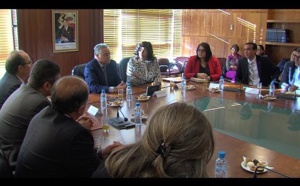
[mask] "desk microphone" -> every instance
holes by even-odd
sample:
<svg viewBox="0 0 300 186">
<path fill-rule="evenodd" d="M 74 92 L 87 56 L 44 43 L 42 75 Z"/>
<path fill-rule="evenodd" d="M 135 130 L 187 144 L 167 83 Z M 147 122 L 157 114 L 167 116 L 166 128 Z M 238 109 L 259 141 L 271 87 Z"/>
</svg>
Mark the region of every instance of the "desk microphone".
<svg viewBox="0 0 300 186">
<path fill-rule="evenodd" d="M 117 112 L 117 117 L 110 118 L 107 120 L 109 124 L 113 125 L 114 126 L 119 129 L 124 129 L 131 128 L 135 126 L 136 125 L 129 121 L 128 122 L 128 118 L 124 116 L 123 112 L 118 107 Z M 123 116 L 124 117 L 119 117 L 119 109 L 120 111 Z"/>
<path fill-rule="evenodd" d="M 124 116 L 123 111 L 122 113 L 121 109 L 118 108 L 117 111 L 117 117 L 119 117 L 119 110 L 124 118 L 124 121 L 127 122 L 128 120 L 128 118 Z"/>
</svg>

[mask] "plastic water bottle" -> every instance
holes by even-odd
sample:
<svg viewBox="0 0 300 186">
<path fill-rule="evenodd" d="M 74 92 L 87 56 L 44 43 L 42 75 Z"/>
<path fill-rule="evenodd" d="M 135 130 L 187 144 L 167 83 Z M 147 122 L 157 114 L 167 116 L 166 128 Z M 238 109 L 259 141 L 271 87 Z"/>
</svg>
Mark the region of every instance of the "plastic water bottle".
<svg viewBox="0 0 300 186">
<path fill-rule="evenodd" d="M 106 93 L 104 89 L 103 88 L 100 96 L 101 110 L 103 110 L 101 111 L 106 110 L 107 106 L 107 97 Z"/>
<path fill-rule="evenodd" d="M 136 126 L 138 126 L 142 125 L 142 112 L 140 107 L 140 103 L 138 102 L 137 102 L 134 109 L 134 121 Z"/>
<path fill-rule="evenodd" d="M 225 152 L 223 151 L 219 151 L 218 156 L 217 160 L 216 158 L 215 167 L 215 177 L 218 178 L 224 178 L 226 177 L 227 165 L 225 157 Z"/>
<path fill-rule="evenodd" d="M 132 91 L 131 86 L 128 82 L 126 90 L 126 99 L 128 102 L 132 101 Z"/>
<path fill-rule="evenodd" d="M 182 83 L 181 81 L 182 84 L 182 88 L 181 86 L 182 92 L 184 92 L 185 94 L 186 90 L 186 80 L 185 76 L 182 76 Z"/>
<path fill-rule="evenodd" d="M 269 87 L 269 96 L 275 97 L 275 85 L 274 81 L 272 81 Z"/>
<path fill-rule="evenodd" d="M 219 90 L 222 90 L 223 92 L 224 88 L 224 78 L 225 77 L 221 76 L 219 82 Z"/>
</svg>

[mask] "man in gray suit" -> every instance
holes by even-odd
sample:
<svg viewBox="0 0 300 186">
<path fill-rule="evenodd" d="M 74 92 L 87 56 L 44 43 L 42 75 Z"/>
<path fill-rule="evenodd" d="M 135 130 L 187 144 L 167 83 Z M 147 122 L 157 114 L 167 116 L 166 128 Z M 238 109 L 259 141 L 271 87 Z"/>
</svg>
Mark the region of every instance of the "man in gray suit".
<svg viewBox="0 0 300 186">
<path fill-rule="evenodd" d="M 104 163 L 101 159 L 108 155 L 112 149 L 121 145 L 117 140 L 102 150 L 94 149 L 94 140 L 90 130 L 93 122 L 89 116 L 84 116 L 88 99 L 89 93 L 88 87 L 84 80 L 75 76 L 64 76 L 56 82 L 52 89 L 52 93 L 51 98 L 52 106 L 48 106 L 36 115 L 31 121 L 21 147 L 17 162 L 15 177 L 48 177 L 52 178 L 57 177 L 71 177 L 75 178 L 82 177 L 90 177 L 100 163 L 102 168 L 104 168 Z"/>
<path fill-rule="evenodd" d="M 51 61 L 47 60 L 39 60 L 35 62 L 35 63 L 30 74 L 29 83 L 27 84 L 23 84 L 7 99 L 2 108 L 0 112 L 0 147 L 4 152 L 9 161 L 12 171 L 14 171 L 16 164 L 17 157 L 28 127 L 29 123 L 34 116 L 47 106 L 51 104 L 47 97 L 51 95 L 51 89 L 56 80 L 60 78 L 60 67 L 55 63 Z"/>
<path fill-rule="evenodd" d="M 22 83 L 27 83 L 28 78 L 31 70 L 32 65 L 32 61 L 27 53 L 22 50 L 15 50 L 10 53 L 6 61 L 5 68 L 6 68 L 6 72 L 0 81 L 0 110 L 6 100 L 13 92 L 19 88 Z"/>
</svg>

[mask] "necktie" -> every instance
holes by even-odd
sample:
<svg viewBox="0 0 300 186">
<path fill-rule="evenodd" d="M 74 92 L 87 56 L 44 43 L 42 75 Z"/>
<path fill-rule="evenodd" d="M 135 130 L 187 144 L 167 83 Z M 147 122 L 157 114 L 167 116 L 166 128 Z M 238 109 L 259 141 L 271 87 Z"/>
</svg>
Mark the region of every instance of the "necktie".
<svg viewBox="0 0 300 186">
<path fill-rule="evenodd" d="M 106 66 L 103 66 L 102 69 L 104 74 L 106 86 L 108 86 L 108 81 L 107 77 Z"/>
<path fill-rule="evenodd" d="M 249 85 L 252 85 L 253 83 L 254 77 L 253 79 L 253 74 L 252 63 L 249 63 L 248 70 L 249 68 Z"/>
</svg>

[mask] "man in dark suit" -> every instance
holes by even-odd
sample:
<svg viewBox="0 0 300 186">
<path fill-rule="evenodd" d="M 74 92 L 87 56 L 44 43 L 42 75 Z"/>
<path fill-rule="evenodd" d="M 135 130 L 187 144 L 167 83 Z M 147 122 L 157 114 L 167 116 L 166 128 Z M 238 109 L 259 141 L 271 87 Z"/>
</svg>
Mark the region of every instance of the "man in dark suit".
<svg viewBox="0 0 300 186">
<path fill-rule="evenodd" d="M 284 69 L 282 73 L 281 83 L 281 88 L 282 88 L 286 91 L 290 91 L 292 92 L 300 88 L 300 51 L 294 51 L 293 56 L 293 60 L 295 61 L 290 61 L 285 63 Z"/>
<path fill-rule="evenodd" d="M 23 84 L 7 99 L 2 108 L 0 112 L 0 147 L 6 155 L 13 172 L 15 168 L 17 158 L 19 151 L 27 130 L 29 123 L 33 117 L 45 107 L 51 104 L 50 103 L 47 97 L 51 95 L 51 89 L 54 83 L 60 76 L 60 67 L 55 63 L 51 61 L 47 60 L 39 60 L 35 62 L 31 71 L 29 80 L 28 84 Z"/>
<path fill-rule="evenodd" d="M 101 44 L 97 44 L 94 48 L 94 59 L 87 63 L 85 67 L 84 76 L 85 74 L 85 80 L 87 83 L 89 87 L 90 92 L 92 93 L 96 93 L 100 94 L 102 89 L 105 89 L 107 93 L 108 92 L 115 92 L 119 89 L 124 89 L 126 86 L 124 82 L 121 79 L 119 75 L 117 63 L 113 60 L 111 60 L 110 55 L 110 51 L 107 45 L 103 43 L 99 43 Z"/>
<path fill-rule="evenodd" d="M 268 86 L 272 80 L 274 80 L 279 77 L 279 68 L 272 63 L 268 58 L 256 55 L 257 47 L 256 43 L 251 42 L 249 42 L 245 44 L 244 49 L 245 57 L 239 60 L 237 72 L 236 77 L 236 81 L 244 84 L 251 85 L 255 85 L 255 87 L 258 83 L 262 83 L 262 86 Z"/>
<path fill-rule="evenodd" d="M 69 25 L 69 21 L 68 19 L 64 19 L 63 21 L 63 25 L 61 29 L 58 31 L 57 36 L 58 37 L 60 37 L 61 41 L 61 43 L 75 42 L 74 28 Z"/>
<path fill-rule="evenodd" d="M 15 177 L 71 177 L 75 178 L 82 177 L 90 177 L 101 162 L 104 169 L 104 165 L 100 158 L 110 153 L 113 148 L 120 146 L 120 142 L 115 142 L 101 151 L 94 150 L 94 140 L 90 130 L 93 122 L 89 117 L 84 115 L 89 94 L 87 85 L 81 78 L 74 76 L 65 76 L 56 82 L 52 90 L 52 94 L 51 99 L 52 105 L 45 108 L 33 118 L 29 125 L 27 132 L 18 157 Z"/>
<path fill-rule="evenodd" d="M 27 83 L 28 78 L 31 70 L 32 64 L 32 62 L 28 54 L 22 50 L 15 50 L 10 53 L 6 61 L 5 68 L 6 68 L 6 72 L 0 81 L 0 109 L 1 109 L 4 103 L 9 96 L 16 90 L 20 87 L 22 83 Z"/>
</svg>

